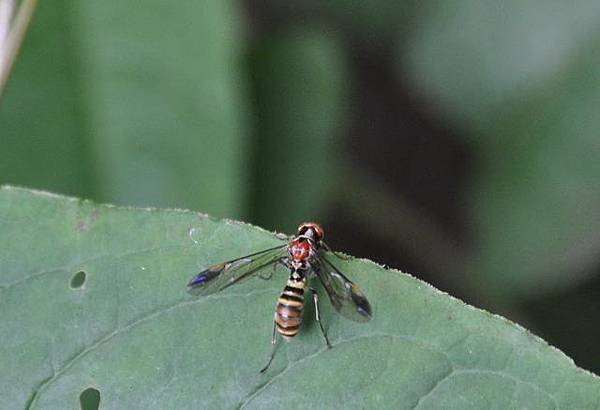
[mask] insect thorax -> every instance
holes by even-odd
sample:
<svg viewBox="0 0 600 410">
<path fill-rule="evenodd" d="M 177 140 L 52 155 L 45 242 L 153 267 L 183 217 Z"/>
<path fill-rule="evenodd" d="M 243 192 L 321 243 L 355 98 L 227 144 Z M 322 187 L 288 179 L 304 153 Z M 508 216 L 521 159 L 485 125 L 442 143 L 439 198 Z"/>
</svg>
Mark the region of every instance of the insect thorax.
<svg viewBox="0 0 600 410">
<path fill-rule="evenodd" d="M 309 265 L 304 263 L 305 266 L 295 267 L 293 267 L 290 271 L 289 280 L 297 282 L 305 281 L 308 276 L 310 272 L 310 267 Z"/>
</svg>

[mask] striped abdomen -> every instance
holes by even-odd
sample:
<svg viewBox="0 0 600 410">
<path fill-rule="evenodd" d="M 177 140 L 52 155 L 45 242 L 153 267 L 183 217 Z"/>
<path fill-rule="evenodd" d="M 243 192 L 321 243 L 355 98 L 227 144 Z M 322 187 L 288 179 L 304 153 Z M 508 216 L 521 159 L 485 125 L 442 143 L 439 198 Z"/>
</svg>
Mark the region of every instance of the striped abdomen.
<svg viewBox="0 0 600 410">
<path fill-rule="evenodd" d="M 293 337 L 300 331 L 304 302 L 304 291 L 306 284 L 306 279 L 295 280 L 290 277 L 285 288 L 279 297 L 275 312 L 275 321 L 277 331 L 286 339 Z"/>
</svg>

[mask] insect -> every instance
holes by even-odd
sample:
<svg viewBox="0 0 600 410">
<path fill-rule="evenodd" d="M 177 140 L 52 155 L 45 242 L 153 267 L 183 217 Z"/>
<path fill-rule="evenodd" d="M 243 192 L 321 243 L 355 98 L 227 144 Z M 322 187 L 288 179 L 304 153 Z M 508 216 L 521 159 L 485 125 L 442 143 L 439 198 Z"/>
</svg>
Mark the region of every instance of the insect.
<svg viewBox="0 0 600 410">
<path fill-rule="evenodd" d="M 334 255 L 324 241 L 324 231 L 318 223 L 309 222 L 300 224 L 295 235 L 287 243 L 242 257 L 213 265 L 192 277 L 187 286 L 190 293 L 196 295 L 208 295 L 222 290 L 253 276 L 269 267 L 274 267 L 279 264 L 286 267 L 289 271 L 287 283 L 280 295 L 276 304 L 273 325 L 272 343 L 273 347 L 267 364 L 261 369 L 261 373 L 265 372 L 275 356 L 278 334 L 287 342 L 300 332 L 305 301 L 305 289 L 310 292 L 314 302 L 316 319 L 327 346 L 332 347 L 319 314 L 319 297 L 317 291 L 308 284 L 309 279 L 316 276 L 326 291 L 334 308 L 346 318 L 359 322 L 365 322 L 371 319 L 372 315 L 371 307 L 366 297 L 354 282 L 349 279 L 330 262 L 330 254 Z"/>
</svg>

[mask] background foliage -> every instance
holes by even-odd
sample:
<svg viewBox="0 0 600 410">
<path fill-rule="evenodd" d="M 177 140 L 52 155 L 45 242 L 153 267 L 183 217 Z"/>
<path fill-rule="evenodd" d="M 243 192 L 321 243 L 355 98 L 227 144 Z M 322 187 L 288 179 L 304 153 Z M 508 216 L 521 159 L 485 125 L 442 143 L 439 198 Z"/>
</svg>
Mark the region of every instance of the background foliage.
<svg viewBox="0 0 600 410">
<path fill-rule="evenodd" d="M 325 3 L 309 0 L 281 2 L 186 1 L 177 3 L 120 1 L 57 1 L 40 3 L 0 105 L 0 183 L 18 184 L 120 204 L 190 208 L 221 217 L 239 218 L 289 233 L 301 219 L 322 220 L 334 247 L 406 270 L 472 303 L 516 319 L 568 353 L 581 367 L 600 372 L 600 336 L 596 321 L 600 314 L 600 152 L 598 104 L 600 100 L 600 6 L 594 1 L 578 2 L 576 7 L 559 2 L 398 2 L 380 0 L 366 4 L 345 0 Z"/>
</svg>

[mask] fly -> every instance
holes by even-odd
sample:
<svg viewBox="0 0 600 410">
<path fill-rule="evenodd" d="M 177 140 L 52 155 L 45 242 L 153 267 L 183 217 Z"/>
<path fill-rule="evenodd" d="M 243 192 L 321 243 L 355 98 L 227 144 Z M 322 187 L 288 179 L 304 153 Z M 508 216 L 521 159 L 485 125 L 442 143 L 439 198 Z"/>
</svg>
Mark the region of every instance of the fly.
<svg viewBox="0 0 600 410">
<path fill-rule="evenodd" d="M 309 286 L 308 280 L 316 275 L 325 289 L 334 308 L 346 318 L 359 322 L 365 322 L 371 319 L 372 315 L 371 307 L 366 297 L 354 282 L 349 279 L 333 265 L 325 252 L 330 250 L 323 240 L 324 232 L 319 223 L 309 222 L 300 225 L 294 237 L 284 244 L 212 266 L 192 277 L 187 286 L 190 293 L 196 295 L 206 295 L 217 292 L 251 277 L 268 267 L 280 264 L 289 269 L 289 276 L 286 284 L 277 301 L 274 315 L 272 341 L 273 348 L 267 363 L 260 372 L 266 372 L 274 357 L 279 334 L 286 342 L 300 332 L 305 301 L 305 290 L 309 291 L 314 302 L 316 319 L 326 344 L 331 347 L 326 331 L 321 321 L 319 309 L 319 296 L 315 289 Z"/>
</svg>

